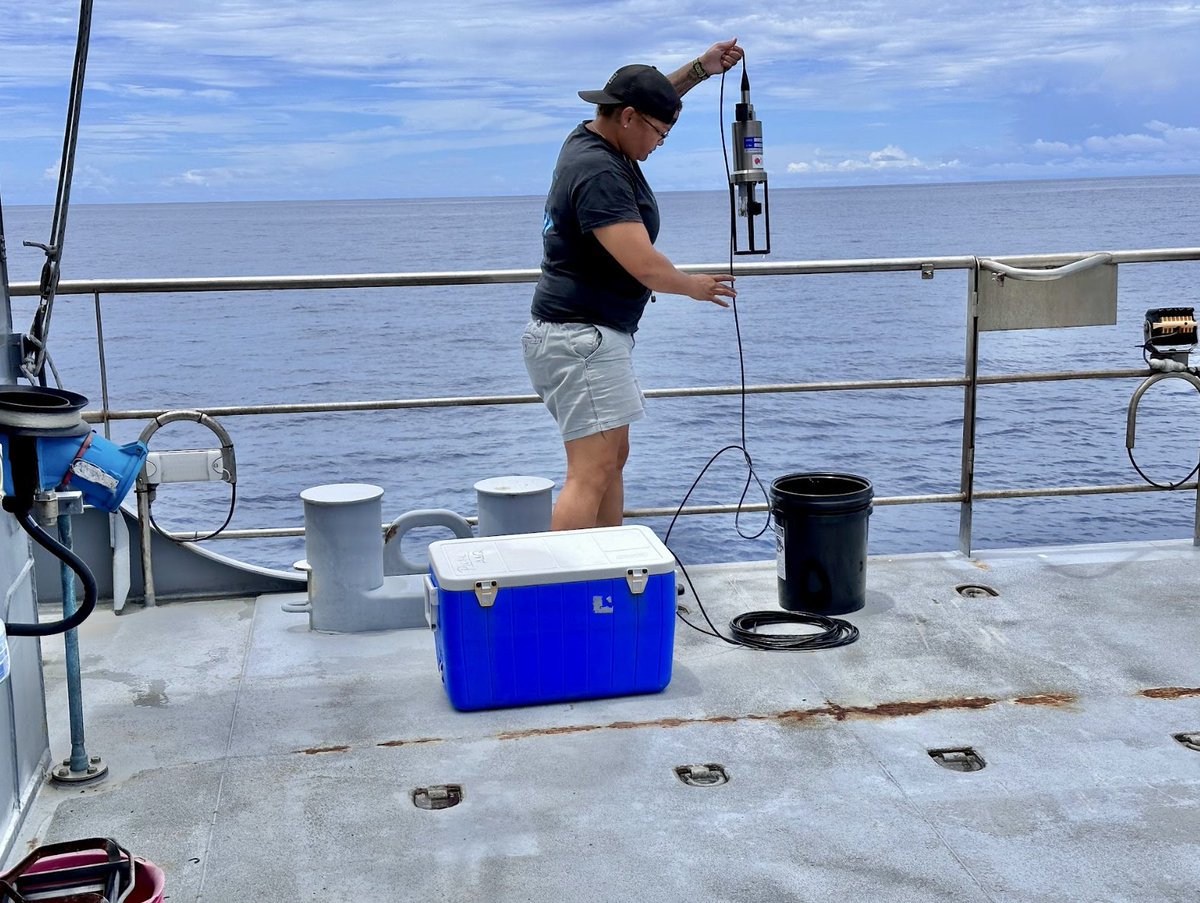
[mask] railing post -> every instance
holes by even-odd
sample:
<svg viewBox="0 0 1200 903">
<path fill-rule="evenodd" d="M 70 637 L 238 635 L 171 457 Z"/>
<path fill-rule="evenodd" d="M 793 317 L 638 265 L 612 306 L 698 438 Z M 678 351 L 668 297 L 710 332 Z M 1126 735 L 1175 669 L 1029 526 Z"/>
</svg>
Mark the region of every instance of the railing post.
<svg viewBox="0 0 1200 903">
<path fill-rule="evenodd" d="M 973 268 L 968 271 L 968 288 L 966 330 L 964 403 L 963 408 L 963 426 L 959 490 L 961 494 L 958 550 L 965 555 L 970 555 L 972 545 L 974 460 L 976 428 L 976 414 L 978 379 L 978 283 L 980 270 L 977 257 Z"/>
</svg>

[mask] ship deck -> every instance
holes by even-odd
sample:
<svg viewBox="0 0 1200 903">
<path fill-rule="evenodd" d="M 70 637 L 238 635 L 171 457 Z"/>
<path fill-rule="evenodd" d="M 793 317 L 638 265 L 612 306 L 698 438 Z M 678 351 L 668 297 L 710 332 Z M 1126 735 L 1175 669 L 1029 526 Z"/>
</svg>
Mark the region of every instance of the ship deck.
<svg viewBox="0 0 1200 903">
<path fill-rule="evenodd" d="M 1200 889 L 1200 754 L 1175 738 L 1200 731 L 1200 550 L 1185 542 L 870 558 L 867 608 L 846 617 L 862 630 L 854 646 L 812 653 L 767 653 L 732 647 L 678 624 L 673 680 L 662 694 L 472 713 L 453 711 L 439 681 L 431 633 L 422 629 L 346 636 L 310 632 L 305 615 L 282 611 L 283 597 L 181 603 L 94 614 L 80 631 L 88 753 L 103 757 L 111 773 L 93 786 L 44 785 L 27 815 L 9 864 L 38 843 L 108 835 L 165 870 L 167 901 L 433 900 L 712 901 L 885 900 L 889 901 L 1194 900 Z M 777 607 L 774 562 L 689 568 L 713 621 L 721 627 L 742 611 Z M 70 749 L 61 638 L 43 641 L 51 750 L 62 759 Z M 433 812 L 413 805 L 414 789 L 451 783 L 463 788 L 459 805 Z M 730 779 L 719 786 L 687 786 L 675 775 L 677 765 L 722 764 Z M 938 766 L 929 750 L 970 746 L 987 766 L 965 773 Z M 961 584 L 987 584 L 998 596 L 962 597 Z"/>
</svg>

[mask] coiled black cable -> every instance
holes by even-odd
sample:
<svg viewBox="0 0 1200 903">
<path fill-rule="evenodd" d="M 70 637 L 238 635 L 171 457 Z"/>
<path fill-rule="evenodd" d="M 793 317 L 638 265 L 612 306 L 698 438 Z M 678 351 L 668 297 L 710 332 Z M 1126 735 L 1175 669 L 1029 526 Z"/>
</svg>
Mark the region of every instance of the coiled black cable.
<svg viewBox="0 0 1200 903">
<path fill-rule="evenodd" d="M 859 635 L 855 626 L 844 620 L 814 614 L 784 611 L 750 611 L 734 617 L 730 623 L 730 630 L 741 645 L 768 651 L 813 651 L 840 647 L 855 642 Z M 757 627 L 776 624 L 797 624 L 814 626 L 821 629 L 821 633 L 781 634 L 764 634 L 757 632 Z"/>
<path fill-rule="evenodd" d="M 712 622 L 697 593 L 685 566 L 675 557 L 689 588 L 710 630 L 706 630 L 690 621 L 677 608 L 677 617 L 687 625 L 698 632 L 730 644 L 763 651 L 816 651 L 836 648 L 854 643 L 860 637 L 857 628 L 845 620 L 809 613 L 782 611 L 751 611 L 731 618 L 729 626 L 732 637 L 723 635 Z M 757 627 L 771 624 L 800 624 L 822 628 L 820 633 L 807 633 L 767 634 L 758 632 Z"/>
</svg>

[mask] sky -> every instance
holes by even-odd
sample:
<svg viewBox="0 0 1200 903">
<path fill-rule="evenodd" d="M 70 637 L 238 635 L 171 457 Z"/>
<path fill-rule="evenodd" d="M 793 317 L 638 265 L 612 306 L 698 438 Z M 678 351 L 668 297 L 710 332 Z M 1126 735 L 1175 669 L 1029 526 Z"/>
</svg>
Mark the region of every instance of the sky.
<svg viewBox="0 0 1200 903">
<path fill-rule="evenodd" d="M 688 62 L 717 40 L 736 37 L 745 48 L 753 105 L 762 124 L 770 189 L 851 185 L 1200 174 L 1200 3 L 994 0 L 987 4 L 881 0 L 714 2 L 707 0 L 436 0 L 292 0 L 288 2 L 95 0 L 71 202 L 116 203 L 544 195 L 563 137 L 592 111 L 575 92 L 600 87 L 620 64 L 643 61 L 668 72 Z M 79 15 L 79 2 L 0 0 L 0 198 L 8 204 L 50 204 L 54 201 Z M 722 148 L 738 93 L 739 71 L 726 81 L 722 110 L 720 78 L 709 79 L 686 95 L 682 119 L 645 167 L 656 191 L 725 189 Z"/>
</svg>

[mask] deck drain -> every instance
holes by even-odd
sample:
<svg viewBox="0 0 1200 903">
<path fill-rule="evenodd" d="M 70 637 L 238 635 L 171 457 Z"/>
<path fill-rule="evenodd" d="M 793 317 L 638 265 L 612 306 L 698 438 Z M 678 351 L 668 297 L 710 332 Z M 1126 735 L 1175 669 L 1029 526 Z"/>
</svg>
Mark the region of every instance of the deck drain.
<svg viewBox="0 0 1200 903">
<path fill-rule="evenodd" d="M 702 787 L 716 786 L 729 782 L 729 777 L 723 765 L 715 763 L 710 763 L 701 765 L 683 765 L 675 767 L 674 771 L 679 780 L 688 785 Z"/>
<path fill-rule="evenodd" d="M 1200 732 L 1185 732 L 1172 735 L 1174 739 L 1189 749 L 1200 752 Z"/>
<path fill-rule="evenodd" d="M 931 749 L 927 753 L 939 765 L 950 770 L 962 772 L 973 772 L 982 770 L 986 765 L 984 759 L 971 747 L 961 747 L 959 748 Z"/>
<path fill-rule="evenodd" d="M 955 590 L 957 594 L 965 598 L 980 598 L 999 597 L 999 591 L 985 584 L 968 583 L 956 585 Z"/>
<path fill-rule="evenodd" d="M 449 808 L 458 804 L 462 800 L 463 794 L 461 785 L 453 784 L 446 785 L 435 785 L 425 788 L 417 788 L 412 791 L 412 799 L 415 806 L 427 810 L 437 810 Z"/>
</svg>

